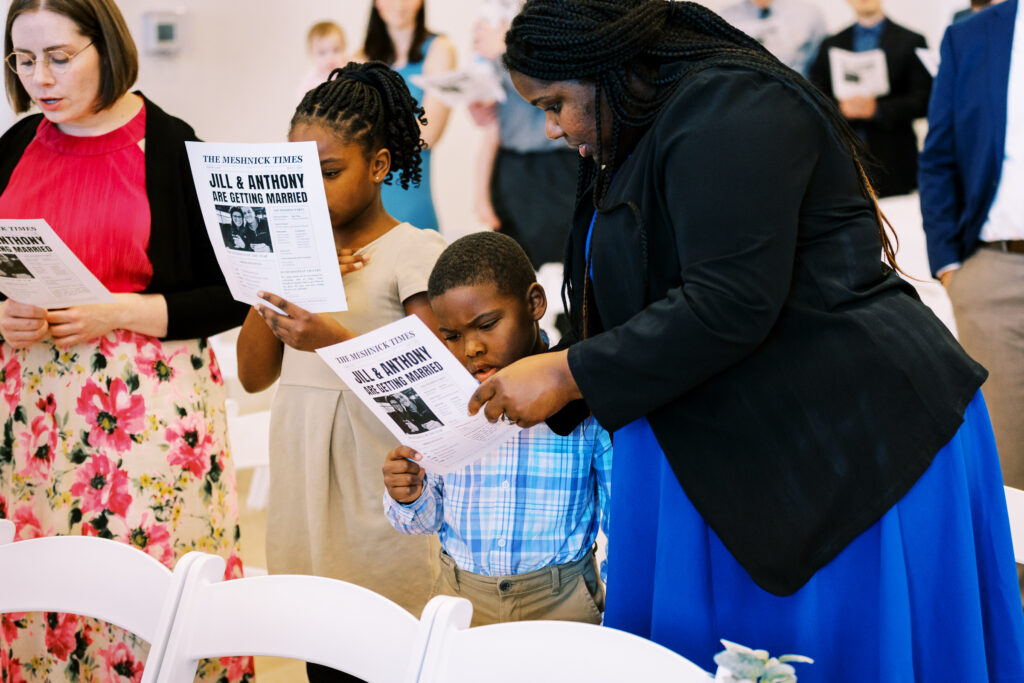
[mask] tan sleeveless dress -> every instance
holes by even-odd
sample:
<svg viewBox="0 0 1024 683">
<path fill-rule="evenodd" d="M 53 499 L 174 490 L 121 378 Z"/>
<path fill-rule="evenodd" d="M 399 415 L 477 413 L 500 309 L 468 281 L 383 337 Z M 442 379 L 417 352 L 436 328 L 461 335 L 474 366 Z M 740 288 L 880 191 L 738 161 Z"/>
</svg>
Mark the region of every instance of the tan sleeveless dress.
<svg viewBox="0 0 1024 683">
<path fill-rule="evenodd" d="M 437 568 L 438 546 L 436 536 L 406 536 L 394 530 L 384 516 L 381 500 L 384 488 L 381 470 L 386 453 L 399 443 L 315 353 L 298 351 L 285 346 L 280 382 L 272 404 L 270 439 L 271 478 L 267 530 L 268 569 L 272 573 L 294 573 L 324 576 L 353 582 L 386 596 L 418 616 L 428 599 Z M 417 229 L 404 222 L 357 252 L 371 257 L 366 267 L 343 277 L 349 311 L 331 315 L 347 328 L 360 335 L 405 316 L 403 301 L 418 293 L 425 292 L 430 271 L 446 244 L 437 232 Z"/>
</svg>

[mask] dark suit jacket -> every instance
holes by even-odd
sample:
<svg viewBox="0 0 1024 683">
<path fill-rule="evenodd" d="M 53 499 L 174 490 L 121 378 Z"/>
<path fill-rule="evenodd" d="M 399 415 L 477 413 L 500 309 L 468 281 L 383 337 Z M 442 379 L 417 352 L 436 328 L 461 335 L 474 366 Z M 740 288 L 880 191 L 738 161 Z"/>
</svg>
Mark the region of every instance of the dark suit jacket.
<svg viewBox="0 0 1024 683">
<path fill-rule="evenodd" d="M 688 497 L 755 582 L 771 592 L 789 595 L 901 498 L 960 427 L 963 413 L 985 376 L 905 281 L 880 264 L 880 241 L 874 206 L 861 193 L 853 161 L 816 111 L 784 84 L 750 71 L 717 67 L 686 78 L 617 172 L 592 231 L 593 286 L 588 286 L 587 338 L 569 347 L 569 367 L 596 419 L 611 432 L 645 415 Z M 577 208 L 567 253 L 571 308 L 577 319 L 583 307 L 587 233 L 594 211 L 588 194 Z"/>
<path fill-rule="evenodd" d="M 886 19 L 880 38 L 880 48 L 885 53 L 890 82 L 890 94 L 877 99 L 877 115 L 872 120 L 850 122 L 864 131 L 867 145 L 878 165 L 868 169 L 878 195 L 883 197 L 911 193 L 917 186 L 917 138 L 913 128 L 913 120 L 926 116 L 932 79 L 915 53 L 915 49 L 927 47 L 924 37 Z M 852 26 L 824 40 L 809 72 L 809 79 L 834 100 L 828 54 L 830 46 L 852 51 L 854 30 Z"/>
<path fill-rule="evenodd" d="M 999 184 L 1005 150 L 1008 87 L 1013 36 L 1018 0 L 1007 0 L 947 29 L 941 48 L 941 64 L 932 95 L 929 116 L 929 131 L 920 160 L 920 194 L 930 265 L 933 273 L 951 263 L 962 262 L 975 251 L 980 231 L 988 215 Z"/>
</svg>

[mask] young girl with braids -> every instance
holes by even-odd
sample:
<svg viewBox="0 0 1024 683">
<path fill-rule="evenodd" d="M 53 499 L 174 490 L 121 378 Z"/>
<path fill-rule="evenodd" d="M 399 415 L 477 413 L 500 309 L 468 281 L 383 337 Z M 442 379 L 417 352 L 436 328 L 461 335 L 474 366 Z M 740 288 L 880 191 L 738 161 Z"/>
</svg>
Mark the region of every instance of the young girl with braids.
<svg viewBox="0 0 1024 683">
<path fill-rule="evenodd" d="M 659 0 L 529 0 L 507 34 L 506 63 L 519 94 L 546 112 L 549 136 L 563 139 L 582 156 L 579 198 L 565 266 L 566 291 L 579 341 L 569 347 L 512 363 L 479 386 L 469 409 L 529 426 L 546 418 L 561 433 L 588 411 L 615 436 L 606 624 L 654 639 L 710 669 L 721 637 L 778 654 L 796 652 L 816 659 L 798 673 L 801 681 L 1024 681 L 1024 628 L 999 464 L 980 387 L 986 375 L 898 275 L 855 135 L 825 97 L 746 36 L 697 4 Z"/>
<path fill-rule="evenodd" d="M 316 141 L 348 306 L 345 312 L 314 315 L 269 292 L 260 295 L 284 314 L 260 305 L 250 311 L 238 339 L 239 379 L 248 391 L 260 391 L 279 379 L 271 410 L 270 462 L 271 480 L 267 536 L 268 569 L 273 573 L 311 574 L 346 580 L 387 596 L 418 616 L 430 595 L 438 553 L 435 538 L 403 536 L 395 531 L 381 512 L 380 455 L 399 443 L 314 353 L 315 349 L 346 340 L 415 312 L 433 329 L 437 327 L 426 296 L 428 275 L 446 243 L 436 231 L 420 230 L 389 215 L 381 205 L 381 183 L 392 176 L 404 187 L 420 179 L 421 145 L 418 120 L 423 114 L 399 75 L 378 61 L 337 68 L 329 80 L 305 94 L 291 122 L 289 141 Z M 311 680 L 346 680 L 323 668 L 308 664 Z"/>
</svg>

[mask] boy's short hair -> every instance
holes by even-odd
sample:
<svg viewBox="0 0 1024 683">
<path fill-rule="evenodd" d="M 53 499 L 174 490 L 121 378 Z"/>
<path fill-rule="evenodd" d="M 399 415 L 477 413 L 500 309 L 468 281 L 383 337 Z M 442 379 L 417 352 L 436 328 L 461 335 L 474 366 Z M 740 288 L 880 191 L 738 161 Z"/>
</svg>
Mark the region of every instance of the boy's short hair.
<svg viewBox="0 0 1024 683">
<path fill-rule="evenodd" d="M 309 29 L 306 40 L 307 48 L 311 46 L 314 39 L 325 37 L 334 34 L 338 34 L 344 45 L 345 41 L 345 35 L 343 29 L 336 23 L 332 21 L 322 21 L 315 24 Z"/>
<path fill-rule="evenodd" d="M 457 240 L 447 247 L 437 260 L 428 280 L 428 297 L 433 298 L 441 295 L 452 288 L 493 282 L 502 294 L 517 296 L 525 296 L 531 284 L 536 283 L 536 276 L 528 257 L 520 245 L 513 238 L 499 232 L 486 231 L 469 234 Z"/>
</svg>

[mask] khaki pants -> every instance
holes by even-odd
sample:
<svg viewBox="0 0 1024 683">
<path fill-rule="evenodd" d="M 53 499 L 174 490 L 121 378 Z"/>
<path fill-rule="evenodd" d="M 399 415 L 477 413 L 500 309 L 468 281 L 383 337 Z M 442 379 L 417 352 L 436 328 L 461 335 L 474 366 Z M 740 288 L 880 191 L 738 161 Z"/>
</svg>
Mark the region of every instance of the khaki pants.
<svg viewBox="0 0 1024 683">
<path fill-rule="evenodd" d="M 1024 255 L 979 248 L 950 279 L 947 290 L 953 305 L 960 343 L 969 354 L 989 371 L 989 376 L 982 388 L 993 426 L 1005 484 L 1024 490 Z"/>
<path fill-rule="evenodd" d="M 982 389 L 991 419 L 1005 484 L 1024 490 L 1024 255 L 979 248 L 950 279 L 947 290 L 952 303 L 960 343 L 971 356 L 985 367 L 990 373 Z M 1024 604 L 1024 565 L 1017 565 L 1018 582 Z"/>
<path fill-rule="evenodd" d="M 434 586 L 433 595 L 449 595 L 466 598 L 473 604 L 472 627 L 504 622 L 527 620 L 563 620 L 599 624 L 604 603 L 604 587 L 600 580 L 593 548 L 578 561 L 544 568 L 523 574 L 504 577 L 488 577 L 459 569 L 452 558 L 442 551 L 440 555 L 441 572 Z"/>
</svg>

